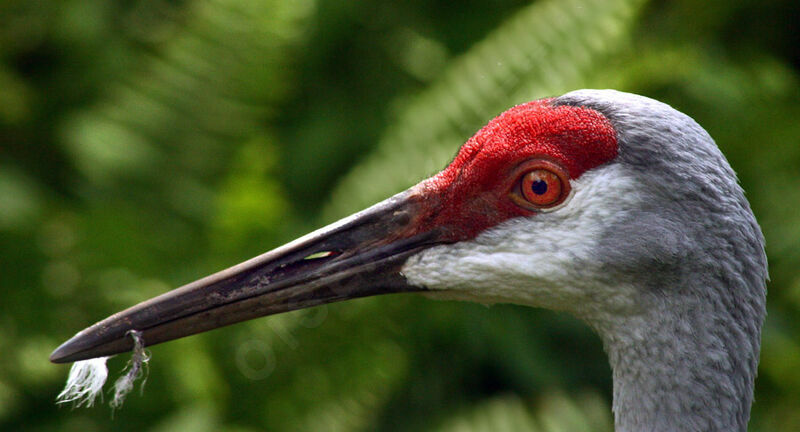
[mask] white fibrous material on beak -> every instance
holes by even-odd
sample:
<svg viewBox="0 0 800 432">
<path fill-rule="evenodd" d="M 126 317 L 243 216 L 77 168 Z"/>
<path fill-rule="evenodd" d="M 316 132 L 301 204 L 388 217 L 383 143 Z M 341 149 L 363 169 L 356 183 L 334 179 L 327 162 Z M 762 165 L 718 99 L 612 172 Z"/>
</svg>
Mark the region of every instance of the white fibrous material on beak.
<svg viewBox="0 0 800 432">
<path fill-rule="evenodd" d="M 140 332 L 133 330 L 128 332 L 134 340 L 134 347 L 132 356 L 124 369 L 125 373 L 117 379 L 114 385 L 114 396 L 110 403 L 111 408 L 116 408 L 121 407 L 127 394 L 131 391 L 136 380 L 145 376 L 140 387 L 143 389 L 146 379 L 147 364 L 150 358 L 149 354 L 144 348 L 144 343 Z"/>
<path fill-rule="evenodd" d="M 72 366 L 65 387 L 57 397 L 57 403 L 66 403 L 73 402 L 76 407 L 86 406 L 89 407 L 93 406 L 96 398 L 100 393 L 107 378 L 108 373 L 106 363 L 108 357 L 102 357 L 75 362 Z"/>
<path fill-rule="evenodd" d="M 93 406 L 98 396 L 102 397 L 102 390 L 108 376 L 108 372 L 106 363 L 109 357 L 101 357 L 75 362 L 71 367 L 65 387 L 57 397 L 56 402 L 60 404 L 73 402 L 76 407 L 84 406 L 89 407 Z M 134 341 L 133 354 L 131 359 L 123 370 L 124 374 L 114 383 L 114 396 L 109 404 L 113 408 L 121 407 L 127 394 L 132 390 L 136 380 L 146 375 L 147 363 L 150 359 L 149 354 L 144 348 L 144 342 L 140 332 L 131 329 L 128 333 Z"/>
</svg>

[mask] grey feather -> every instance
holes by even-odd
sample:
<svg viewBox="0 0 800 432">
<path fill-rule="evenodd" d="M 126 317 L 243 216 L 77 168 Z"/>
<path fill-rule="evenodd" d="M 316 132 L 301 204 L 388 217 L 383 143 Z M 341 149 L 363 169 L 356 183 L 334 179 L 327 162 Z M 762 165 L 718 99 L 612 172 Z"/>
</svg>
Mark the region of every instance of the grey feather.
<svg viewBox="0 0 800 432">
<path fill-rule="evenodd" d="M 595 251 L 608 282 L 638 284 L 640 312 L 611 323 L 590 322 L 602 336 L 614 374 L 614 410 L 618 431 L 746 431 L 760 349 L 760 335 L 765 313 L 767 266 L 763 237 L 731 167 L 707 132 L 689 117 L 660 102 L 639 96 L 608 90 L 581 90 L 557 98 L 557 104 L 591 107 L 608 117 L 618 134 L 619 155 L 616 161 L 641 183 L 644 196 L 638 209 L 628 209 L 626 217 L 606 228 Z"/>
</svg>

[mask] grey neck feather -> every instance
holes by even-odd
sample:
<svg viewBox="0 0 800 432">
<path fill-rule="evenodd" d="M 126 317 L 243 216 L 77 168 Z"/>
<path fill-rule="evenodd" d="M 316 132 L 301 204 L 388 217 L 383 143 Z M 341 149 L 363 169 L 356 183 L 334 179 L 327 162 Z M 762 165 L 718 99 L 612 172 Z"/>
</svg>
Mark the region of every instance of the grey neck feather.
<svg viewBox="0 0 800 432">
<path fill-rule="evenodd" d="M 759 356 L 761 327 L 765 314 L 765 290 L 766 264 L 761 237 L 749 208 L 737 206 L 739 210 L 727 209 L 723 218 L 713 217 L 714 211 L 672 214 L 664 209 L 650 211 L 641 209 L 609 229 L 598 246 L 598 255 L 606 261 L 602 266 L 609 283 L 625 283 L 636 287 L 637 308 L 629 313 L 602 317 L 586 317 L 603 338 L 614 375 L 614 409 L 617 428 L 621 431 L 743 431 L 747 429 Z M 654 196 L 649 205 L 658 207 Z"/>
<path fill-rule="evenodd" d="M 652 305 L 645 314 L 620 322 L 616 328 L 606 330 L 603 338 L 613 372 L 614 384 L 614 409 L 615 423 L 618 431 L 746 431 L 750 411 L 758 352 L 758 339 L 741 326 L 731 326 L 730 321 L 738 317 L 726 311 L 721 303 L 713 305 L 711 311 L 706 301 L 690 297 L 678 302 L 662 302 L 658 305 Z"/>
<path fill-rule="evenodd" d="M 614 409 L 617 431 L 746 431 L 749 417 L 760 346 L 760 333 L 765 314 L 767 268 L 763 237 L 732 169 L 707 133 L 689 117 L 655 100 L 613 91 L 591 90 L 570 93 L 558 99 L 558 103 L 588 106 L 605 114 L 614 124 L 620 143 L 619 161 L 642 185 L 643 195 L 640 208 L 630 209 L 623 220 L 608 229 L 597 246 L 596 256 L 601 257 L 599 283 L 614 284 L 624 283 L 636 287 L 638 309 L 628 314 L 585 317 L 602 335 L 614 375 Z"/>
</svg>

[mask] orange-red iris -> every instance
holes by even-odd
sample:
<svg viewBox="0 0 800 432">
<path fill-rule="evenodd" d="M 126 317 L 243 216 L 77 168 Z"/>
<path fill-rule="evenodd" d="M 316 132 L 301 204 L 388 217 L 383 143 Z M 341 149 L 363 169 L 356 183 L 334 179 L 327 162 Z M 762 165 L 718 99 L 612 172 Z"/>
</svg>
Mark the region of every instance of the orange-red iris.
<svg viewBox="0 0 800 432">
<path fill-rule="evenodd" d="M 534 160 L 524 165 L 518 185 L 518 193 L 512 193 L 511 197 L 521 206 L 532 209 L 544 209 L 558 205 L 568 196 L 570 189 L 569 177 L 565 169 L 558 164 L 545 160 Z"/>
<path fill-rule="evenodd" d="M 528 172 L 522 179 L 522 191 L 523 195 L 531 204 L 544 207 L 552 205 L 558 202 L 562 195 L 563 188 L 560 177 L 555 172 L 542 168 Z"/>
</svg>

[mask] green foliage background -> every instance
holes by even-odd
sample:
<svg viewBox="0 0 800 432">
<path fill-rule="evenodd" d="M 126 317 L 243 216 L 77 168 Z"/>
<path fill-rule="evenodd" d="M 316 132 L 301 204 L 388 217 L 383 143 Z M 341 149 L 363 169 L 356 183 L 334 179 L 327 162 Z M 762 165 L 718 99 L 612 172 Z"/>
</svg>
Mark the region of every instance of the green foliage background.
<svg viewBox="0 0 800 432">
<path fill-rule="evenodd" d="M 611 431 L 610 372 L 598 340 L 585 326 L 568 316 L 514 306 L 434 302 L 411 295 L 366 299 L 258 320 L 155 347 L 144 396 L 134 395 L 113 416 L 107 406 L 73 410 L 53 405 L 69 367 L 47 363 L 49 352 L 74 332 L 118 310 L 259 253 L 407 187 L 444 166 L 463 141 L 490 118 L 514 104 L 583 87 L 617 88 L 658 98 L 693 116 L 713 135 L 739 174 L 766 236 L 771 267 L 769 307 L 751 431 L 800 430 L 800 193 L 800 28 L 800 4 L 792 0 L 687 1 L 603 0 L 382 1 L 248 0 L 8 0 L 0 6 L 0 429 L 39 431 L 374 431 Z M 124 366 L 126 355 L 109 361 L 112 376 Z"/>
</svg>

